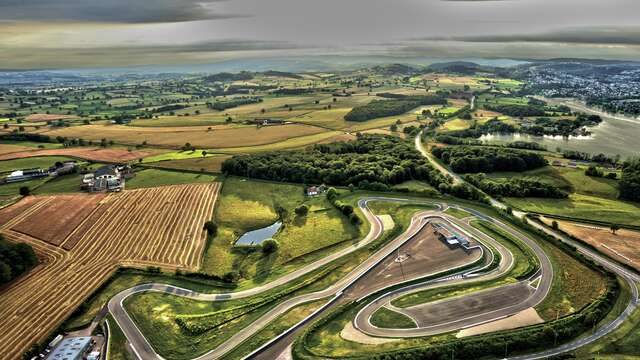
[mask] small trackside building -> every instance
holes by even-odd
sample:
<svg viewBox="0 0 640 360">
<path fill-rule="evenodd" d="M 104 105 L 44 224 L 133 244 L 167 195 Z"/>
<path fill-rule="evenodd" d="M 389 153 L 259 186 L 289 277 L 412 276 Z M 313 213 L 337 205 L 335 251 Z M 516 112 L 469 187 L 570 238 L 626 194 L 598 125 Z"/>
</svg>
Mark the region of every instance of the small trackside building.
<svg viewBox="0 0 640 360">
<path fill-rule="evenodd" d="M 435 223 L 433 225 L 434 231 L 440 240 L 451 246 L 460 246 L 466 249 L 469 248 L 469 240 L 462 236 L 458 234 L 452 229 L 448 226 L 443 224 Z"/>
</svg>

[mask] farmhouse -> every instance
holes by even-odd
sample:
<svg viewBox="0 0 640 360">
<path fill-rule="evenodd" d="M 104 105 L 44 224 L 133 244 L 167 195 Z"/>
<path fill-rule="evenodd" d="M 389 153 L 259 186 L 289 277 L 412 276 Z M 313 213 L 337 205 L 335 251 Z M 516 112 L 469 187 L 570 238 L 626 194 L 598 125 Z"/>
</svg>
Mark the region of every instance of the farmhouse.
<svg viewBox="0 0 640 360">
<path fill-rule="evenodd" d="M 324 185 L 319 185 L 321 186 L 310 186 L 305 189 L 305 194 L 308 196 L 316 196 L 320 194 L 325 192 L 327 189 L 328 188 Z"/>
<path fill-rule="evenodd" d="M 97 169 L 93 174 L 85 174 L 81 181 L 81 187 L 93 192 L 116 192 L 120 191 L 124 188 L 125 180 L 134 176 L 134 173 L 128 165 L 107 165 Z"/>
</svg>

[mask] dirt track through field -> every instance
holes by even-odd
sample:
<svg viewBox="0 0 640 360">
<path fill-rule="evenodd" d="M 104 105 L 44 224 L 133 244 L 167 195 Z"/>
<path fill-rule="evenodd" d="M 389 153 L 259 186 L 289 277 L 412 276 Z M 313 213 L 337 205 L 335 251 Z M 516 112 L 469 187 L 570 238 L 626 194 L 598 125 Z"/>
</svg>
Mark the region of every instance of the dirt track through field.
<svg viewBox="0 0 640 360">
<path fill-rule="evenodd" d="M 171 269 L 180 268 L 193 270 L 199 268 L 206 241 L 206 234 L 203 230 L 203 223 L 211 218 L 219 187 L 218 183 L 178 185 L 128 191 L 117 194 L 110 194 L 100 200 L 95 209 L 80 222 L 72 220 L 69 227 L 78 227 L 62 243 L 73 240 L 75 244 L 70 251 L 13 230 L 14 226 L 35 216 L 53 202 L 56 197 L 44 197 L 20 206 L 21 212 L 11 211 L 11 207 L 0 211 L 0 219 L 5 211 L 10 211 L 15 217 L 4 224 L 0 230 L 8 240 L 30 243 L 43 261 L 38 267 L 0 294 L 0 353 L 3 358 L 11 359 L 18 358 L 32 343 L 42 340 L 79 306 L 119 265 L 158 266 Z M 65 217 L 47 219 L 53 223 Z"/>
</svg>

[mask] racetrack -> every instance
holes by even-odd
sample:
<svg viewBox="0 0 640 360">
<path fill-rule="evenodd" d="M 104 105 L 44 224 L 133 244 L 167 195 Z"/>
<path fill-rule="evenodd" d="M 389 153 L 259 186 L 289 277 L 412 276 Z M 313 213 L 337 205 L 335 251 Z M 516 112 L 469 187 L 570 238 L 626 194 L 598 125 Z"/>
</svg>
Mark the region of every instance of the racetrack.
<svg viewBox="0 0 640 360">
<path fill-rule="evenodd" d="M 466 327 L 502 318 L 517 313 L 523 306 L 527 308 L 539 303 L 547 295 L 552 277 L 552 269 L 548 259 L 536 243 L 530 240 L 513 228 L 470 209 L 465 209 L 484 221 L 489 221 L 525 243 L 533 250 L 540 264 L 540 271 L 527 282 L 519 283 L 510 287 L 503 287 L 489 290 L 485 293 L 475 293 L 464 297 L 448 299 L 449 304 L 464 312 L 467 319 L 457 319 L 444 313 L 437 319 L 427 317 L 439 304 L 425 304 L 415 316 L 425 325 L 438 319 L 438 332 Z M 248 327 L 244 328 L 223 344 L 196 359 L 215 359 L 226 353 L 293 306 L 324 297 L 335 295 L 327 304 L 295 326 L 265 344 L 248 356 L 249 358 L 274 359 L 287 349 L 304 327 L 329 308 L 338 303 L 351 288 L 372 269 L 409 240 L 423 224 L 425 215 L 441 215 L 442 205 L 439 210 L 428 214 L 422 213 L 413 218 L 407 232 L 395 239 L 338 283 L 323 291 L 294 298 L 282 303 Z M 359 243 L 268 284 L 242 292 L 218 295 L 207 295 L 158 284 L 148 285 L 127 290 L 110 301 L 109 307 L 136 350 L 144 359 L 160 358 L 122 308 L 122 300 L 133 293 L 141 291 L 162 291 L 203 300 L 215 301 L 250 296 L 285 283 L 351 252 L 358 247 L 365 246 L 381 234 L 382 228 L 379 219 L 372 215 L 365 204 L 369 201 L 386 199 L 370 198 L 361 200 L 359 204 L 367 219 L 372 224 L 370 233 Z M 582 253 L 624 278 L 630 285 L 633 297 L 624 312 L 615 319 L 592 334 L 540 353 L 514 357 L 519 360 L 544 358 L 572 350 L 594 341 L 616 329 L 637 307 L 638 293 L 635 282 L 640 281 L 640 276 L 620 266 L 589 249 L 533 222 L 536 227 L 574 246 Z M 505 266 L 504 255 L 500 266 L 491 273 L 468 271 L 436 280 L 432 279 L 421 284 L 408 286 L 406 290 L 411 291 L 437 286 L 436 282 L 458 283 L 490 276 L 497 276 L 510 266 Z M 467 229 L 477 240 L 492 241 L 487 236 L 461 221 L 449 217 L 445 220 Z M 440 166 L 441 171 L 448 174 L 457 182 L 464 182 L 459 176 Z M 488 301 L 503 293 L 510 295 L 498 304 Z M 406 334 L 406 336 L 423 336 L 434 329 L 419 328 L 420 334 Z M 493 206 L 503 210 L 505 205 L 494 199 L 490 199 Z M 425 155 L 427 153 L 416 138 L 416 146 Z M 414 202 L 413 200 L 386 198 L 390 201 Z M 523 296 L 510 296 L 517 291 Z M 522 217 L 523 213 L 516 212 L 515 216 Z M 397 336 L 386 333 L 379 336 Z M 386 331 L 396 329 L 382 329 Z"/>
<path fill-rule="evenodd" d="M 314 318 L 329 307 L 344 301 L 369 295 L 373 291 L 404 282 L 426 277 L 434 278 L 444 271 L 458 268 L 470 277 L 473 272 L 486 268 L 492 257 L 478 263 L 479 257 L 475 255 L 464 261 L 443 262 L 441 255 L 433 258 L 433 271 L 417 271 L 421 267 L 407 263 L 407 271 L 402 273 L 402 278 L 397 271 L 387 278 L 379 279 L 374 285 L 360 286 L 362 282 L 371 282 L 371 275 L 388 268 L 404 246 L 411 248 L 425 240 L 424 229 L 431 221 L 447 222 L 458 228 L 462 228 L 475 240 L 490 241 L 492 247 L 500 251 L 502 262 L 497 268 L 488 272 L 488 278 L 494 278 L 509 270 L 513 264 L 512 255 L 501 244 L 461 221 L 443 213 L 446 206 L 441 204 L 438 210 L 420 212 L 413 217 L 410 225 L 404 233 L 393 240 L 338 282 L 325 290 L 303 295 L 284 301 L 249 326 L 239 331 L 221 345 L 195 359 L 217 359 L 250 337 L 267 324 L 295 306 L 311 301 L 333 296 L 333 300 L 312 316 Z M 309 265 L 298 271 L 257 288 L 239 292 L 223 294 L 205 294 L 161 284 L 150 284 L 138 286 L 124 291 L 110 300 L 108 308 L 131 343 L 134 350 L 141 359 L 162 358 L 156 352 L 126 312 L 122 304 L 126 298 L 136 293 L 147 291 L 158 291 L 203 301 L 221 301 L 251 296 L 273 288 L 327 264 L 329 259 L 325 258 Z M 546 296 L 551 283 L 552 275 L 551 265 L 541 249 L 531 240 L 526 240 L 539 250 L 541 269 L 539 273 L 541 279 L 538 288 L 528 293 L 523 293 L 499 303 L 505 307 L 484 310 L 482 307 L 468 308 L 471 315 L 482 316 L 485 322 L 515 314 L 522 309 L 517 305 L 527 300 L 537 303 Z M 331 256 L 332 260 L 364 246 L 380 236 L 383 226 L 367 206 L 368 201 L 398 201 L 398 199 L 368 198 L 360 201 L 359 206 L 371 224 L 370 232 L 361 242 Z M 477 324 L 479 320 L 475 316 L 470 316 L 466 319 L 461 319 L 454 324 L 457 329 Z M 438 285 L 442 286 L 466 280 L 453 276 L 438 278 Z M 524 239 L 523 235 L 496 220 L 497 226 Z M 472 277 L 477 280 L 486 280 L 485 276 Z M 424 336 L 420 332 L 406 336 Z M 474 264 L 472 271 L 463 267 Z M 264 354 L 260 354 L 262 358 L 269 358 Z M 425 284 L 430 285 L 433 279 Z M 515 300 L 515 304 L 508 300 Z"/>
</svg>

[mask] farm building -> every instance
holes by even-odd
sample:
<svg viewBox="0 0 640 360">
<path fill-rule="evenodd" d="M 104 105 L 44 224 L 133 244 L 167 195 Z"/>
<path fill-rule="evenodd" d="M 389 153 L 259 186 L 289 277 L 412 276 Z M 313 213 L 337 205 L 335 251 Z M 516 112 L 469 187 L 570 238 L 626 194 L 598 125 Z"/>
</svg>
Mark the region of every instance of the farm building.
<svg viewBox="0 0 640 360">
<path fill-rule="evenodd" d="M 81 187 L 92 192 L 116 192 L 120 191 L 124 188 L 125 180 L 134 176 L 134 173 L 128 165 L 107 165 L 97 169 L 93 174 L 85 174 L 81 181 Z"/>
<path fill-rule="evenodd" d="M 63 339 L 53 351 L 49 355 L 46 360 L 76 360 L 84 358 L 84 353 L 88 350 L 91 344 L 92 338 L 87 336 L 88 337 L 71 337 Z"/>
<path fill-rule="evenodd" d="M 24 170 L 19 170 L 13 171 L 10 175 L 5 178 L 5 182 L 9 183 L 29 180 L 37 178 L 45 177 L 49 175 L 48 171 L 41 169 L 26 169 Z"/>
<path fill-rule="evenodd" d="M 76 170 L 76 162 L 74 161 L 66 161 L 63 163 L 57 163 L 49 169 L 49 173 L 53 176 L 59 176 L 74 173 Z"/>
</svg>

